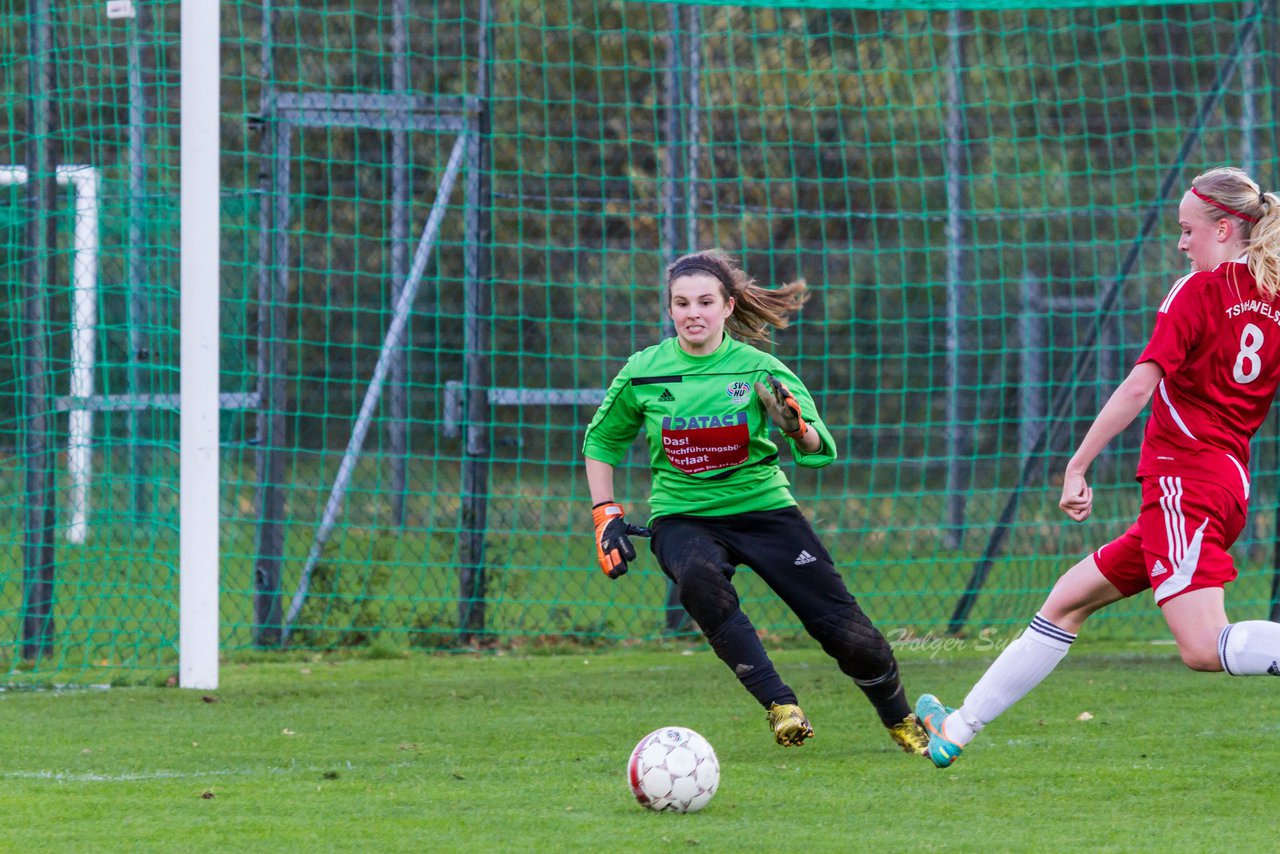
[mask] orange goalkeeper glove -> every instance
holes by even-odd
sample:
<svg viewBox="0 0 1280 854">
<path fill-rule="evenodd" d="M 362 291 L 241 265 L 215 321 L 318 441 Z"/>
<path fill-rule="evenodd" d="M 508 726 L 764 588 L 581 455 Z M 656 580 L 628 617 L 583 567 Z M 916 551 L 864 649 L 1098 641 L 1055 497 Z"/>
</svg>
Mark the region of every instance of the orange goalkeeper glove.
<svg viewBox="0 0 1280 854">
<path fill-rule="evenodd" d="M 627 562 L 636 559 L 636 550 L 627 535 L 650 536 L 652 532 L 647 528 L 626 523 L 623 506 L 615 502 L 603 502 L 592 507 L 598 560 L 602 570 L 610 579 L 615 579 L 628 571 Z"/>
<path fill-rule="evenodd" d="M 754 385 L 757 394 L 761 399 L 773 423 L 786 435 L 793 440 L 797 440 L 804 436 L 808 429 L 808 425 L 801 416 L 799 404 L 789 390 L 775 376 L 767 375 L 768 384 L 757 381 Z"/>
</svg>

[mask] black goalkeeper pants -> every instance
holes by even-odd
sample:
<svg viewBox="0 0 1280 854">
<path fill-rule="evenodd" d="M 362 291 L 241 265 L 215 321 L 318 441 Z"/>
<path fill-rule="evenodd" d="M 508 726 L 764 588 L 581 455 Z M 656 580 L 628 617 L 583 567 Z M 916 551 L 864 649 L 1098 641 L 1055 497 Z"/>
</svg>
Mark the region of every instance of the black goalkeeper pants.
<svg viewBox="0 0 1280 854">
<path fill-rule="evenodd" d="M 719 658 L 732 669 L 742 684 L 766 709 L 772 703 L 796 703 L 796 696 L 778 675 L 749 618 L 742 610 L 732 580 L 738 566 L 750 566 L 798 617 L 808 632 L 867 695 L 887 726 L 901 721 L 909 712 L 890 644 L 862 610 L 836 570 L 832 558 L 797 507 L 716 517 L 672 515 L 655 519 L 651 547 L 663 571 L 676 585 L 680 602 L 705 635 Z"/>
</svg>

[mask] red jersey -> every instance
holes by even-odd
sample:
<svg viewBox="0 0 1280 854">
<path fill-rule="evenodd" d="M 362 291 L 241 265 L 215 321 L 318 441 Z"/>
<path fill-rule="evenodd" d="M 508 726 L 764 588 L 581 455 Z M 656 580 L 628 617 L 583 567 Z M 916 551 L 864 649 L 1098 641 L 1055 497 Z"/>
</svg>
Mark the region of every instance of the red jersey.
<svg viewBox="0 0 1280 854">
<path fill-rule="evenodd" d="M 1159 308 L 1151 339 L 1137 361 L 1157 362 L 1165 374 L 1153 395 L 1151 416 L 1147 424 L 1137 472 L 1139 477 L 1170 475 L 1219 483 L 1246 503 L 1249 492 L 1249 443 L 1266 417 L 1280 381 L 1280 305 L 1262 298 L 1243 258 L 1223 263 L 1210 272 L 1195 272 L 1177 281 Z"/>
</svg>

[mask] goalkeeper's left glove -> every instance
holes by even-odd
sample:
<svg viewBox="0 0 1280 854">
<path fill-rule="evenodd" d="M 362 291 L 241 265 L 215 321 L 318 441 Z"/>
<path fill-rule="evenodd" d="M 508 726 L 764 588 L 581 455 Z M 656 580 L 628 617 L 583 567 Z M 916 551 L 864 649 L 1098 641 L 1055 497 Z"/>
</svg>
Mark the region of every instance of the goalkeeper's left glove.
<svg viewBox="0 0 1280 854">
<path fill-rule="evenodd" d="M 641 531 L 625 521 L 623 508 L 619 503 L 608 501 L 593 506 L 592 511 L 598 560 L 602 570 L 609 578 L 616 579 L 627 572 L 627 562 L 636 559 L 636 551 L 627 535 Z"/>
<path fill-rule="evenodd" d="M 772 421 L 785 435 L 794 440 L 799 440 L 808 431 L 808 425 L 801 416 L 799 404 L 789 390 L 775 376 L 767 375 L 768 385 L 758 381 L 754 385 L 757 394 L 761 399 Z"/>
</svg>

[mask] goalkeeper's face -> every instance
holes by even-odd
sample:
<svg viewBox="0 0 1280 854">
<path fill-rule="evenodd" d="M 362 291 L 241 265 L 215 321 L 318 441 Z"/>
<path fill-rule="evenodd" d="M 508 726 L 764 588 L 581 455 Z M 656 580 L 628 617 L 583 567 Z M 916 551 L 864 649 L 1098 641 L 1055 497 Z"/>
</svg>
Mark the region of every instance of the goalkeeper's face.
<svg viewBox="0 0 1280 854">
<path fill-rule="evenodd" d="M 726 298 L 723 284 L 711 274 L 694 273 L 677 278 L 669 284 L 670 298 L 669 309 L 682 350 L 694 355 L 704 355 L 714 352 L 723 340 L 725 322 L 733 310 L 733 298 Z"/>
</svg>

